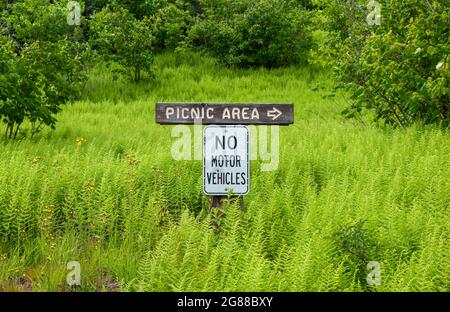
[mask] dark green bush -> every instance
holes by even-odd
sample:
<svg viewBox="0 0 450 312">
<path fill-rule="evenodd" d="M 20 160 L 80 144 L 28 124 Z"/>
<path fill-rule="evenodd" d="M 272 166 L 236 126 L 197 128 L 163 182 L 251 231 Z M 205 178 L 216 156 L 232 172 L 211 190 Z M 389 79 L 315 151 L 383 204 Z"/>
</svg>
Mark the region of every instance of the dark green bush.
<svg viewBox="0 0 450 312">
<path fill-rule="evenodd" d="M 243 0 L 231 1 L 215 0 L 202 2 L 204 17 L 192 29 L 189 35 L 189 40 L 192 45 L 202 47 L 219 57 L 223 63 L 230 65 L 278 67 L 305 61 L 307 53 L 311 47 L 312 41 L 308 30 L 309 20 L 309 14 L 295 1 L 257 0 L 258 1 Z"/>
<path fill-rule="evenodd" d="M 136 81 L 142 80 L 144 73 L 152 74 L 153 58 L 152 48 L 153 38 L 149 21 L 146 16 L 142 20 L 138 20 L 126 9 L 116 5 L 108 5 L 101 11 L 93 15 L 90 21 L 90 41 L 93 47 L 99 51 L 106 61 L 110 62 L 114 62 L 121 65 L 122 69 L 116 71 L 129 75 Z"/>
<path fill-rule="evenodd" d="M 153 31 L 155 38 L 154 46 L 157 51 L 160 51 L 166 49 L 173 50 L 185 44 L 188 33 L 194 22 L 194 16 L 195 12 L 189 8 L 184 1 L 179 0 L 164 3 L 161 7 L 159 7 L 151 17 L 152 21 Z"/>
<path fill-rule="evenodd" d="M 371 261 L 378 259 L 378 254 L 380 249 L 379 245 L 367 229 L 364 220 L 361 220 L 353 224 L 345 225 L 340 224 L 338 231 L 336 231 L 333 237 L 336 245 L 336 251 L 339 256 L 346 258 L 346 267 L 350 276 L 355 276 L 363 286 L 366 284 L 367 270 L 367 264 Z"/>
<path fill-rule="evenodd" d="M 397 1 L 391 0 L 381 1 L 381 25 L 369 26 L 365 21 L 369 12 L 363 1 L 341 1 L 333 0 L 328 2 L 326 11 L 332 37 L 326 51 L 322 51 L 322 55 L 328 53 L 328 60 L 326 64 L 334 67 L 340 86 L 350 91 L 353 101 L 353 105 L 343 112 L 348 116 L 355 116 L 365 109 L 375 112 L 375 119 L 394 126 L 407 126 L 418 121 L 424 123 L 442 123 L 447 126 L 450 121 L 450 106 L 449 102 L 450 80 L 449 64 L 450 60 L 449 2 L 444 0 L 432 0 L 428 1 L 416 0 Z"/>
<path fill-rule="evenodd" d="M 10 138 L 16 137 L 20 127 L 25 120 L 30 121 L 32 134 L 37 133 L 44 124 L 54 129 L 56 121 L 55 115 L 61 110 L 60 106 L 66 102 L 79 96 L 83 84 L 87 78 L 86 73 L 89 47 L 81 41 L 81 31 L 78 26 L 68 26 L 66 17 L 68 12 L 64 4 L 53 4 L 47 0 L 24 0 L 10 5 L 1 13 L 0 21 L 0 117 L 6 125 L 6 133 Z"/>
</svg>

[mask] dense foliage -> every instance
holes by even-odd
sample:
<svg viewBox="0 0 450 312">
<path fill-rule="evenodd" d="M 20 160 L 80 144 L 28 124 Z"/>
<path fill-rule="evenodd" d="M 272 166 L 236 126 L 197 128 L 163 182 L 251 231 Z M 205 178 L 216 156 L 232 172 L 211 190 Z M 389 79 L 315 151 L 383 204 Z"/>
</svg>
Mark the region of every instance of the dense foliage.
<svg viewBox="0 0 450 312">
<path fill-rule="evenodd" d="M 20 126 L 27 119 L 31 124 L 31 133 L 36 133 L 44 125 L 54 128 L 56 120 L 55 115 L 61 110 L 60 106 L 66 102 L 79 96 L 81 88 L 87 77 L 86 72 L 87 61 L 89 57 L 89 48 L 86 44 L 82 43 L 81 30 L 75 26 L 70 26 L 66 24 L 67 9 L 62 5 L 52 4 L 48 1 L 32 0 L 25 0 L 11 5 L 8 9 L 3 11 L 0 17 L 0 68 L 0 117 L 6 125 L 6 132 L 9 137 L 16 137 Z"/>
<path fill-rule="evenodd" d="M 112 6 L 107 5 L 103 10 L 95 14 L 91 17 L 90 24 L 91 35 L 90 40 L 94 48 L 98 50 L 105 59 L 110 62 L 115 62 L 123 66 L 115 71 L 117 71 L 125 73 L 134 78 L 135 81 L 140 81 L 144 73 L 151 74 L 153 58 L 152 49 L 152 43 L 153 37 L 150 30 L 150 26 L 147 18 L 138 21 L 127 9 L 116 5 Z"/>
<path fill-rule="evenodd" d="M 250 66 L 260 65 L 268 67 L 277 67 L 301 62 L 306 60 L 307 53 L 311 47 L 312 42 L 308 27 L 309 23 L 309 14 L 295 1 L 260 0 L 256 1 L 245 0 L 233 1 L 216 0 L 212 1 L 203 1 L 204 17 L 194 26 L 189 35 L 191 43 L 196 46 L 200 46 L 217 55 L 227 65 Z"/>
<path fill-rule="evenodd" d="M 374 110 L 375 118 L 395 126 L 406 126 L 416 121 L 449 124 L 450 120 L 450 72 L 449 68 L 450 56 L 450 9 L 448 1 L 443 0 L 423 1 L 419 0 L 397 1 L 381 1 L 381 25 L 367 25 L 366 20 L 370 10 L 364 5 L 365 1 L 339 1 L 331 0 L 326 8 L 328 25 L 332 35 L 328 47 L 328 63 L 334 66 L 340 85 L 348 89 L 354 104 L 344 112 L 352 117 L 364 109 Z"/>
<path fill-rule="evenodd" d="M 198 12 L 183 5 L 182 1 L 176 1 L 179 3 L 169 3 L 159 9 L 153 19 L 153 30 L 155 34 L 155 46 L 159 51 L 166 49 L 174 50 L 179 47 L 185 47 L 187 43 L 188 37 L 190 30 L 198 19 L 199 12 Z"/>
<path fill-rule="evenodd" d="M 42 125 L 54 126 L 61 104 L 77 97 L 86 78 L 86 71 L 95 52 L 112 67 L 114 72 L 129 75 L 135 82 L 154 75 L 153 59 L 155 53 L 171 50 L 201 49 L 215 55 L 221 63 L 240 67 L 261 66 L 272 68 L 312 61 L 334 69 L 339 86 L 349 91 L 352 103 L 343 112 L 350 117 L 358 116 L 365 110 L 372 112 L 375 119 L 393 126 L 407 126 L 415 122 L 449 124 L 450 57 L 449 4 L 444 0 L 423 1 L 417 0 L 398 1 L 388 0 L 381 1 L 295 0 L 284 1 L 268 0 L 152 0 L 140 1 L 118 0 L 81 0 L 81 26 L 66 24 L 68 0 L 59 2 L 31 0 L 3 1 L 0 24 L 2 47 L 0 98 L 0 116 L 5 124 L 8 137 L 15 137 L 21 124 L 28 119 L 31 123 L 31 132 L 36 133 Z M 380 24 L 368 25 L 374 9 L 380 2 L 381 6 Z M 327 44 L 315 49 L 318 37 L 313 35 L 313 29 L 315 34 L 321 33 Z"/>
</svg>

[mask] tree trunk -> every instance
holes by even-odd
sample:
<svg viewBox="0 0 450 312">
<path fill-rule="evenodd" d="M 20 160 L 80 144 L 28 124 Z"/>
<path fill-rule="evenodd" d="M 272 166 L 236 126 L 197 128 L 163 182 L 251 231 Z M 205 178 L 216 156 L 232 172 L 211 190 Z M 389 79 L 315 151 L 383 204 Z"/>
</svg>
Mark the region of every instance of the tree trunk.
<svg viewBox="0 0 450 312">
<path fill-rule="evenodd" d="M 14 123 L 11 124 L 11 122 L 8 126 L 9 130 L 9 139 L 12 139 L 12 135 L 14 127 Z"/>
<path fill-rule="evenodd" d="M 17 125 L 14 135 L 14 139 L 16 139 L 19 129 L 21 124 L 17 124 Z"/>
</svg>

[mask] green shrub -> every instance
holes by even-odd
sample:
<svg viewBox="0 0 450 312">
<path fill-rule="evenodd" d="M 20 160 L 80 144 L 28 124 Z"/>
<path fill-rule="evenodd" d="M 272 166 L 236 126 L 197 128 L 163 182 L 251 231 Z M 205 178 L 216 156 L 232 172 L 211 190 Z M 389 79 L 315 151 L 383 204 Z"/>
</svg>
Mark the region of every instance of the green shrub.
<svg viewBox="0 0 450 312">
<path fill-rule="evenodd" d="M 109 5 L 101 11 L 93 15 L 90 22 L 91 35 L 90 40 L 92 44 L 108 62 L 115 62 L 121 65 L 122 69 L 115 71 L 128 75 L 136 81 L 142 80 L 144 73 L 152 74 L 153 57 L 152 48 L 153 37 L 148 19 L 145 16 L 142 20 L 138 20 L 126 9 L 116 5 L 111 6 Z"/>
<path fill-rule="evenodd" d="M 428 1 L 410 0 L 400 2 L 392 0 L 381 1 L 381 24 L 370 26 L 366 23 L 366 17 L 369 11 L 362 0 L 358 6 L 353 2 L 340 2 L 332 0 L 327 7 L 329 25 L 332 36 L 328 46 L 328 65 L 334 66 L 341 87 L 350 91 L 353 104 L 343 112 L 348 116 L 354 116 L 366 109 L 375 112 L 375 119 L 394 126 L 407 126 L 417 121 L 425 123 L 442 123 L 448 126 L 450 119 L 450 103 L 449 99 L 450 83 L 449 58 L 450 52 L 449 1 L 439 0 Z"/>
<path fill-rule="evenodd" d="M 347 268 L 350 275 L 355 275 L 362 285 L 364 285 L 367 274 L 366 268 L 368 263 L 378 258 L 377 255 L 379 249 L 379 245 L 375 241 L 368 230 L 366 229 L 364 220 L 360 220 L 354 224 L 348 225 L 340 225 L 339 230 L 334 233 L 334 237 L 336 245 L 336 250 L 338 255 L 347 259 Z"/>
<path fill-rule="evenodd" d="M 307 28 L 309 23 L 309 15 L 294 1 L 259 0 L 255 1 L 244 0 L 228 2 L 218 0 L 202 2 L 205 13 L 201 21 L 194 26 L 189 35 L 190 43 L 194 46 L 200 46 L 210 51 L 220 58 L 222 62 L 229 65 L 278 67 L 301 62 L 306 60 L 306 52 L 310 49 L 312 40 Z"/>
<path fill-rule="evenodd" d="M 0 18 L 0 54 L 1 58 L 0 65 L 1 69 L 0 76 L 0 117 L 6 125 L 6 133 L 10 138 L 16 137 L 20 127 L 25 120 L 31 121 L 31 134 L 37 133 L 44 124 L 54 129 L 56 121 L 55 115 L 61 110 L 60 106 L 66 102 L 79 96 L 83 84 L 86 80 L 86 62 L 89 52 L 89 47 L 81 41 L 81 32 L 78 27 L 67 25 L 67 10 L 63 4 L 53 4 L 49 1 L 26 0 L 9 5 L 3 12 Z"/>
<path fill-rule="evenodd" d="M 100 11 L 105 8 L 108 4 L 116 6 L 119 5 L 124 8 L 132 14 L 136 18 L 140 19 L 150 14 L 155 12 L 151 10 L 155 4 L 160 3 L 167 1 L 168 0 L 144 0 L 146 1 L 126 0 L 84 0 L 85 5 L 86 7 L 85 11 L 87 16 L 90 16 Z"/>
<path fill-rule="evenodd" d="M 184 44 L 188 33 L 194 22 L 194 19 L 189 10 L 184 9 L 181 3 L 166 3 L 166 5 L 158 9 L 152 17 L 153 30 L 155 37 L 155 48 L 160 51 L 166 49 L 174 50 L 176 48 Z"/>
</svg>

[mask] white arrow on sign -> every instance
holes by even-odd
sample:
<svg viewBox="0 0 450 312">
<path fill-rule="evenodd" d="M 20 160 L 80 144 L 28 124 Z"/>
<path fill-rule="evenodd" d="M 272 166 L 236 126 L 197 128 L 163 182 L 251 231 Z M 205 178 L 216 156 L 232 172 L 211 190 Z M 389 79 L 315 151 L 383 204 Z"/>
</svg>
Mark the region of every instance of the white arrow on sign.
<svg viewBox="0 0 450 312">
<path fill-rule="evenodd" d="M 274 107 L 273 106 L 273 110 L 268 111 L 267 114 L 268 117 L 272 117 L 272 120 L 274 120 L 278 118 L 280 115 L 281 117 L 282 112 L 276 108 Z"/>
</svg>

